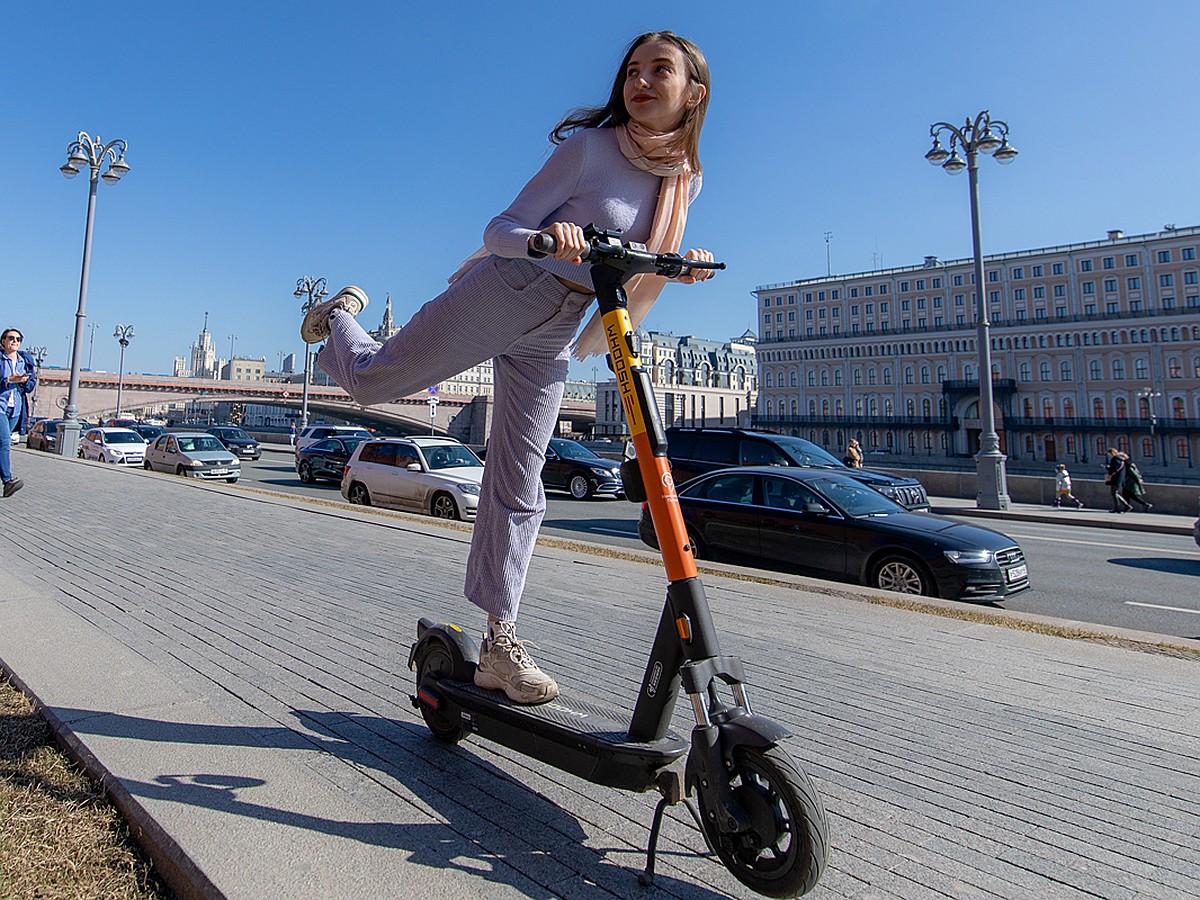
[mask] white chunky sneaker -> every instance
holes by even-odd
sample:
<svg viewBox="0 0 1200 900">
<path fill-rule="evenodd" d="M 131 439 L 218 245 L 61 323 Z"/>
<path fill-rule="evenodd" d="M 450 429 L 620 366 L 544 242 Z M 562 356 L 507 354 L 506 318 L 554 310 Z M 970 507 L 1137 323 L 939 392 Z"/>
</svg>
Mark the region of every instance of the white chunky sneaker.
<svg viewBox="0 0 1200 900">
<path fill-rule="evenodd" d="M 309 344 L 320 343 L 330 336 L 329 315 L 335 309 L 341 309 L 356 318 L 369 303 L 368 297 L 362 289 L 352 284 L 342 289 L 330 299 L 314 305 L 305 316 L 300 329 L 302 340 Z"/>
<path fill-rule="evenodd" d="M 526 642 L 517 640 L 515 623 L 501 622 L 495 629 L 495 638 L 485 636 L 480 651 L 480 660 L 474 679 L 476 686 L 489 690 L 503 690 L 511 701 L 521 704 L 537 704 L 555 699 L 559 692 L 556 682 L 537 667 L 525 647 Z"/>
</svg>

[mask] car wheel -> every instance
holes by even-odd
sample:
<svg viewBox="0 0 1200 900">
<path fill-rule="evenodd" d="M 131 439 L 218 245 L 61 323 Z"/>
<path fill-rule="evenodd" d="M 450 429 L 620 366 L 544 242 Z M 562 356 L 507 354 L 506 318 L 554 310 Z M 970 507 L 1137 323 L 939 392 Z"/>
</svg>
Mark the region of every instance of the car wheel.
<svg viewBox="0 0 1200 900">
<path fill-rule="evenodd" d="M 143 464 L 143 468 L 148 471 L 153 471 L 151 463 L 146 459 Z"/>
<path fill-rule="evenodd" d="M 187 477 L 187 473 L 185 467 L 179 464 L 176 469 L 176 475 L 183 477 Z"/>
<path fill-rule="evenodd" d="M 593 488 L 588 478 L 583 473 L 573 473 L 568 480 L 568 489 L 572 497 L 577 500 L 590 499 L 593 493 Z"/>
<path fill-rule="evenodd" d="M 695 559 L 704 559 L 708 558 L 709 553 L 708 549 L 698 535 L 692 528 L 687 528 L 687 534 L 691 548 Z"/>
<path fill-rule="evenodd" d="M 871 581 L 873 587 L 907 594 L 934 596 L 932 581 L 921 565 L 911 558 L 900 556 L 890 556 L 881 560 L 874 566 Z"/>
<path fill-rule="evenodd" d="M 236 484 L 240 478 L 236 477 L 232 477 L 234 478 L 230 478 L 226 479 L 227 483 L 230 484 Z"/>
<path fill-rule="evenodd" d="M 78 458 L 82 459 L 86 459 L 83 448 L 81 446 L 77 452 Z"/>
<path fill-rule="evenodd" d="M 443 492 L 439 492 L 432 497 L 431 508 L 431 514 L 435 517 L 446 519 L 459 519 L 457 503 L 450 494 Z"/>
<path fill-rule="evenodd" d="M 315 480 L 312 468 L 310 463 L 306 461 L 300 464 L 298 472 L 300 481 L 305 484 L 312 484 Z"/>
<path fill-rule="evenodd" d="M 351 504 L 369 506 L 371 505 L 369 493 L 365 485 L 355 481 L 349 488 L 347 494 L 348 500 Z"/>
</svg>

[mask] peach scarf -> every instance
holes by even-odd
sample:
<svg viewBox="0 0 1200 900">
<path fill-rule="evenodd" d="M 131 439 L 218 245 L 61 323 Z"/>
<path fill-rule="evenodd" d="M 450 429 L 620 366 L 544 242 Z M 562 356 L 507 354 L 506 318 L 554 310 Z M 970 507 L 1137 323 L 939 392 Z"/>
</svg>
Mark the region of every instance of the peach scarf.
<svg viewBox="0 0 1200 900">
<path fill-rule="evenodd" d="M 691 171 L 685 155 L 679 150 L 680 138 L 679 132 L 657 133 L 631 121 L 614 129 L 619 146 L 624 156 L 638 169 L 663 178 L 649 237 L 645 245 L 653 253 L 679 252 L 687 217 Z M 645 317 L 667 281 L 659 275 L 635 275 L 625 285 L 631 322 L 635 329 Z M 598 311 L 593 314 L 572 345 L 573 356 L 580 360 L 607 352 L 600 315 Z"/>
</svg>

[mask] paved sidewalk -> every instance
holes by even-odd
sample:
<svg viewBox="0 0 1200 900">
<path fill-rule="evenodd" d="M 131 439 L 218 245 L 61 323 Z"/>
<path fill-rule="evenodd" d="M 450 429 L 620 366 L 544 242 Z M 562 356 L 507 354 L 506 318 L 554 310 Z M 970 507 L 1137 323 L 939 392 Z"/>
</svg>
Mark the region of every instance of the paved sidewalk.
<svg viewBox="0 0 1200 900">
<path fill-rule="evenodd" d="M 1 505 L 6 525 L 0 544 L 0 663 L 42 702 L 63 736 L 108 784 L 185 897 L 277 898 L 751 898 L 710 858 L 685 811 L 674 809 L 664 827 L 655 891 L 635 883 L 655 797 L 600 789 L 475 739 L 450 749 L 434 743 L 408 699 L 414 684 L 405 664 L 418 616 L 431 615 L 479 628 L 482 616 L 460 596 L 467 528 L 20 451 L 14 462 L 27 488 Z M 1007 627 L 1037 618 L 991 611 L 992 622 L 963 620 L 871 603 L 872 591 L 783 576 L 761 584 L 720 574 L 704 577 L 725 650 L 746 659 L 757 709 L 795 731 L 789 749 L 814 778 L 830 813 L 832 848 L 829 870 L 812 897 L 1200 898 L 1200 642 L 1166 638 L 1180 650 L 1155 653 Z M 665 588 L 659 567 L 546 545 L 535 556 L 522 615 L 522 634 L 539 642 L 538 659 L 570 691 L 618 703 L 636 691 Z M 1095 628 L 1132 642 L 1156 638 Z M 963 605 L 929 601 L 932 609 L 961 610 Z M 676 726 L 686 732 L 685 703 Z"/>
<path fill-rule="evenodd" d="M 1089 508 L 1055 508 L 1051 506 L 1027 503 L 1011 503 L 1008 510 L 987 510 L 977 508 L 975 498 L 930 497 L 930 502 L 934 513 L 966 517 L 979 517 L 1015 521 L 1026 521 L 1121 530 L 1175 534 L 1192 536 L 1195 516 L 1137 512 L 1114 514 L 1105 509 Z"/>
</svg>

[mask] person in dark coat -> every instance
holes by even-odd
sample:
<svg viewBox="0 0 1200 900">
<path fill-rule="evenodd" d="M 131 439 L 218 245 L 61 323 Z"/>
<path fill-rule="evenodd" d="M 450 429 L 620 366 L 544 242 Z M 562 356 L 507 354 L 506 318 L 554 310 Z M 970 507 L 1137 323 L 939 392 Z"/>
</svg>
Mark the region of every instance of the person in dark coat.
<svg viewBox="0 0 1200 900">
<path fill-rule="evenodd" d="M 1113 507 L 1109 512 L 1118 513 L 1123 513 L 1132 509 L 1132 505 L 1126 498 L 1123 491 L 1126 474 L 1125 461 L 1121 452 L 1114 448 L 1109 448 L 1108 454 L 1105 483 L 1109 486 L 1112 497 Z"/>
<path fill-rule="evenodd" d="M 1152 510 L 1153 504 L 1146 499 L 1144 481 L 1138 468 L 1131 458 L 1123 452 L 1118 454 L 1122 459 L 1124 470 L 1124 476 L 1122 481 L 1121 492 L 1122 496 L 1131 507 L 1136 503 L 1143 511 L 1148 512 Z"/>
</svg>

